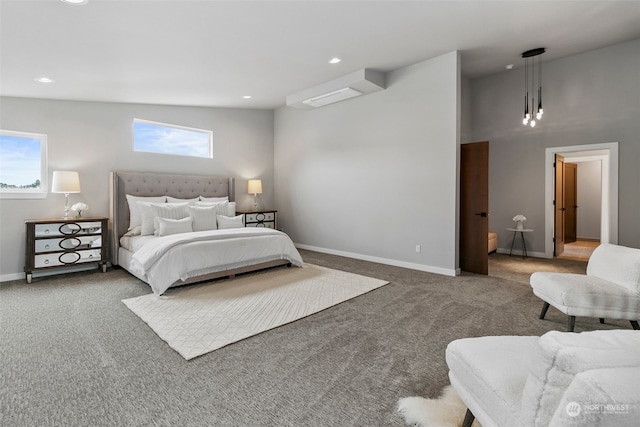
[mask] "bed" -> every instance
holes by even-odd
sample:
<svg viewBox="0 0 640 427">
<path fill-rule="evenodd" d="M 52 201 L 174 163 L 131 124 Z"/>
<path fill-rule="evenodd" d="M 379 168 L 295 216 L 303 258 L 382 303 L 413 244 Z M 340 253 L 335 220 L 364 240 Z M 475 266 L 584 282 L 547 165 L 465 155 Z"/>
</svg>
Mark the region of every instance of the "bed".
<svg viewBox="0 0 640 427">
<path fill-rule="evenodd" d="M 110 175 L 110 211 L 111 231 L 110 252 L 112 265 L 120 266 L 149 285 L 155 294 L 161 295 L 169 288 L 284 265 L 302 266 L 302 260 L 292 241 L 285 233 L 273 229 L 241 226 L 236 221 L 241 217 L 235 216 L 235 182 L 232 177 L 141 172 L 113 171 Z M 210 211 L 214 214 L 222 229 L 205 225 L 210 221 Z M 187 209 L 191 216 L 183 217 Z"/>
</svg>

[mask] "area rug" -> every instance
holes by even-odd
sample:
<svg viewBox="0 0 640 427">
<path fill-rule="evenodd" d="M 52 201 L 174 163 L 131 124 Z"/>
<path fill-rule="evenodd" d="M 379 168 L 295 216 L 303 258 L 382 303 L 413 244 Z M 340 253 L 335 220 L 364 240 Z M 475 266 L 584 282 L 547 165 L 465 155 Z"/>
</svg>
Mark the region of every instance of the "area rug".
<svg viewBox="0 0 640 427">
<path fill-rule="evenodd" d="M 441 397 L 436 399 L 426 399 L 422 397 L 408 397 L 400 399 L 398 402 L 397 410 L 404 418 L 406 425 L 418 427 L 458 427 L 462 426 L 467 408 L 451 385 L 443 389 Z M 482 427 L 478 421 L 474 420 L 472 427 Z"/>
<path fill-rule="evenodd" d="M 386 281 L 309 264 L 305 264 L 302 268 L 280 268 L 261 271 L 229 279 L 171 289 L 161 296 L 152 294 L 121 300 L 126 306 L 151 327 L 154 332 L 172 348 L 188 360 L 268 330 L 305 317 L 385 285 Z"/>
</svg>

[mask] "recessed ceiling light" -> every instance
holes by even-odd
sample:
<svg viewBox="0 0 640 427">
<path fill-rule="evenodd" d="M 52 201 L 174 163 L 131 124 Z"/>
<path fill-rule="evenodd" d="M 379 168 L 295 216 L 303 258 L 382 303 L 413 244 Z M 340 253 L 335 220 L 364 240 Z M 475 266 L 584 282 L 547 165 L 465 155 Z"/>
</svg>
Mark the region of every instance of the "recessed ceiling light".
<svg viewBox="0 0 640 427">
<path fill-rule="evenodd" d="M 66 3 L 74 5 L 83 5 L 87 3 L 89 1 L 87 0 L 60 0 Z"/>
<path fill-rule="evenodd" d="M 46 77 L 40 77 L 33 79 L 37 82 L 44 83 L 53 83 L 54 81 L 53 79 Z"/>
<path fill-rule="evenodd" d="M 246 95 L 242 97 L 245 99 L 250 99 L 253 97 L 250 95 Z"/>
<path fill-rule="evenodd" d="M 328 62 L 331 64 L 336 64 L 342 61 L 340 60 L 342 59 L 335 57 L 331 59 Z"/>
<path fill-rule="evenodd" d="M 508 70 L 509 70 L 513 69 L 514 65 L 515 64 L 509 64 L 504 67 Z"/>
</svg>

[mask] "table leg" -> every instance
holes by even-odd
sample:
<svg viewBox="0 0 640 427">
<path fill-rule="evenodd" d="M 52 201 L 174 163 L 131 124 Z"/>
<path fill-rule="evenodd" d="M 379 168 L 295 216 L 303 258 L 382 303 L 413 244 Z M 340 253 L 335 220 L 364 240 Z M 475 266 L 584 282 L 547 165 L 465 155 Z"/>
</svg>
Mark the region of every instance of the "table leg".
<svg viewBox="0 0 640 427">
<path fill-rule="evenodd" d="M 522 248 L 523 254 L 523 258 L 524 260 L 527 256 L 526 243 L 524 236 L 524 232 L 521 232 Z"/>
<path fill-rule="evenodd" d="M 513 248 L 514 243 L 517 233 L 518 232 L 514 231 L 512 241 L 510 250 L 510 254 L 509 254 L 511 257 Z"/>
</svg>

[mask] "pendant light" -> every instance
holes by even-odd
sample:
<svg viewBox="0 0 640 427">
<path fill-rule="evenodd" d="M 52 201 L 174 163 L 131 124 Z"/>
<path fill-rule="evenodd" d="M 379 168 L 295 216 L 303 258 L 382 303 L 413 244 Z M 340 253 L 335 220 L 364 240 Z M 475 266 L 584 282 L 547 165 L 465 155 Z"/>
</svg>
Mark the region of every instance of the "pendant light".
<svg viewBox="0 0 640 427">
<path fill-rule="evenodd" d="M 540 121 L 543 115 L 542 100 L 542 87 L 541 83 L 542 75 L 542 69 L 540 59 L 537 60 L 537 71 L 536 68 L 536 57 L 546 52 L 545 48 L 535 48 L 522 53 L 522 56 L 525 60 L 525 104 L 523 120 L 522 121 L 524 125 L 529 125 L 533 128 L 536 124 L 536 120 Z M 529 110 L 529 78 L 531 87 L 531 107 Z M 538 99 L 537 110 L 536 112 L 535 95 L 536 91 Z M 537 91 L 536 88 L 536 70 L 537 72 Z M 529 62 L 531 62 L 531 68 L 529 71 Z"/>
</svg>

